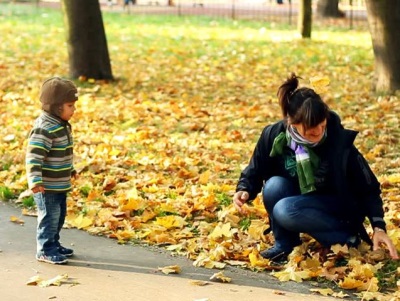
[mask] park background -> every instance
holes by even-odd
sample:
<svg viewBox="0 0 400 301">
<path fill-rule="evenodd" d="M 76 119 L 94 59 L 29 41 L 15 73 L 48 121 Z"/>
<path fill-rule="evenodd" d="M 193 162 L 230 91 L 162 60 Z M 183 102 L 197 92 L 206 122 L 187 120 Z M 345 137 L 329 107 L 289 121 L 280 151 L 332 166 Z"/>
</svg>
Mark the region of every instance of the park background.
<svg viewBox="0 0 400 301">
<path fill-rule="evenodd" d="M 371 39 L 365 20 L 349 27 L 348 19 L 331 19 L 327 25 L 316 21 L 311 39 L 301 39 L 295 27 L 284 17 L 281 22 L 212 16 L 152 15 L 134 12 L 135 6 L 125 11 L 121 6 L 111 7 L 103 3 L 103 18 L 115 81 L 81 78 L 76 80 L 80 93 L 77 111 L 72 121 L 75 142 L 76 166 L 81 174 L 69 199 L 68 226 L 116 239 L 122 243 L 147 243 L 167 247 L 170 252 L 189 257 L 199 266 L 223 268 L 227 263 L 257 270 L 269 270 L 269 263 L 260 258 L 258 252 L 273 242 L 261 233 L 267 226 L 267 217 L 258 198 L 250 208 L 248 216 L 238 216 L 232 207 L 231 200 L 239 174 L 248 161 L 260 132 L 265 125 L 281 118 L 275 94 L 279 85 L 292 70 L 302 77 L 304 85 L 310 85 L 310 78 L 329 79 L 330 84 L 321 93 L 331 108 L 340 114 L 344 125 L 360 132 L 355 142 L 369 162 L 381 181 L 389 233 L 399 250 L 400 244 L 398 201 L 400 188 L 399 121 L 398 94 L 380 95 L 372 92 L 374 64 Z M 24 193 L 27 188 L 24 167 L 25 140 L 34 119 L 41 112 L 38 97 L 41 81 L 53 75 L 68 77 L 68 56 L 61 9 L 43 7 L 42 3 L 6 3 L 0 3 L 1 32 L 0 59 L 1 163 L 1 197 L 22 207 L 24 214 L 35 214 L 32 199 Z M 382 257 L 377 261 L 339 250 L 331 262 L 345 258 L 344 269 L 332 271 L 332 266 L 317 265 L 318 260 L 306 261 L 300 256 L 281 270 L 280 280 L 298 280 L 324 279 L 320 287 L 330 286 L 331 281 L 349 294 L 360 293 L 360 298 L 386 298 L 377 291 L 388 289 L 397 293 L 398 270 L 396 264 Z M 316 248 L 311 239 L 306 246 Z"/>
</svg>

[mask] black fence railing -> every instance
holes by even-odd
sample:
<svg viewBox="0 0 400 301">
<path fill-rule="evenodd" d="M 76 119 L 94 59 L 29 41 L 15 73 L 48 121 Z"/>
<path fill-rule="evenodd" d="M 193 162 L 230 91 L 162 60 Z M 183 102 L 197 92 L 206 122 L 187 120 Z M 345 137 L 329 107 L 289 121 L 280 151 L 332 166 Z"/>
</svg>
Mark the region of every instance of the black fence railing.
<svg viewBox="0 0 400 301">
<path fill-rule="evenodd" d="M 132 14 L 151 15 L 205 16 L 220 18 L 259 20 L 269 22 L 273 22 L 295 26 L 297 23 L 297 18 L 299 11 L 299 0 L 99 0 L 103 10 Z M 324 26 L 329 26 L 333 25 L 348 28 L 367 28 L 367 15 L 364 0 L 339 0 L 339 9 L 342 13 L 343 17 L 339 18 L 325 18 L 319 17 L 316 11 L 317 1 L 313 1 L 313 24 Z M 0 2 L 30 2 L 40 6 L 45 6 L 60 7 L 60 0 L 0 0 Z"/>
<path fill-rule="evenodd" d="M 131 14 L 164 14 L 184 16 L 194 16 L 198 15 L 220 17 L 236 19 L 246 19 L 285 23 L 292 25 L 296 25 L 299 8 L 299 0 L 131 0 L 127 1 L 123 0 L 100 0 L 101 4 L 108 7 L 108 9 L 121 10 Z M 339 9 L 343 14 L 343 18 L 319 18 L 316 12 L 316 5 L 317 1 L 313 1 L 314 18 L 313 22 L 330 25 L 332 24 L 341 25 L 350 28 L 357 26 L 367 26 L 367 17 L 364 0 L 341 0 L 339 3 Z"/>
</svg>

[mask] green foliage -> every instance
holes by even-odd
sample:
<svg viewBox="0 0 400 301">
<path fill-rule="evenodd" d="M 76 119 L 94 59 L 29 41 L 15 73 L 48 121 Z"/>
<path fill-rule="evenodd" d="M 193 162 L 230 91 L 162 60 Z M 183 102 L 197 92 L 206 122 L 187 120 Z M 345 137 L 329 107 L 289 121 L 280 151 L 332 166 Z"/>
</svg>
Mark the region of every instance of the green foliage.
<svg viewBox="0 0 400 301">
<path fill-rule="evenodd" d="M 23 199 L 22 202 L 22 207 L 29 209 L 31 209 L 35 207 L 36 206 L 33 196 L 29 196 L 29 197 Z"/>
<path fill-rule="evenodd" d="M 248 230 L 249 226 L 250 228 L 251 223 L 251 219 L 250 217 L 246 217 L 246 218 L 241 219 L 239 223 L 239 227 L 244 231 Z"/>
<path fill-rule="evenodd" d="M 377 271 L 376 276 L 379 282 L 379 287 L 383 289 L 396 289 L 400 280 L 400 276 L 398 270 L 400 267 L 400 261 L 396 260 L 388 260 L 381 269 Z"/>
<path fill-rule="evenodd" d="M 89 194 L 92 188 L 90 185 L 83 185 L 85 186 L 81 186 L 80 189 L 80 193 L 85 197 L 87 197 Z"/>
<path fill-rule="evenodd" d="M 232 202 L 232 197 L 231 197 L 225 193 L 218 193 L 220 194 L 216 194 L 216 197 L 218 201 L 220 206 L 229 206 Z"/>
<path fill-rule="evenodd" d="M 14 194 L 8 187 L 4 186 L 0 186 L 0 200 L 5 201 L 7 201 L 14 198 L 15 197 Z"/>
</svg>

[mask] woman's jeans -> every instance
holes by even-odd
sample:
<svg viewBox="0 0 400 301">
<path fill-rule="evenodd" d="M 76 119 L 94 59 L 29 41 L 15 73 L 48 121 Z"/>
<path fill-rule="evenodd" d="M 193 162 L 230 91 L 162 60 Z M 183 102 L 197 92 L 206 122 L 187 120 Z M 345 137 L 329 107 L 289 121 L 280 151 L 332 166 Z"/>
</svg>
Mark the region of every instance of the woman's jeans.
<svg viewBox="0 0 400 301">
<path fill-rule="evenodd" d="M 60 238 L 59 234 L 64 224 L 66 213 L 66 193 L 39 193 L 34 193 L 34 199 L 37 206 L 37 256 L 44 255 L 57 255 L 60 244 L 59 240 Z"/>
<path fill-rule="evenodd" d="M 341 214 L 344 208 L 337 197 L 325 195 L 309 194 L 301 195 L 297 188 L 295 188 L 292 182 L 282 177 L 275 176 L 269 179 L 265 184 L 262 192 L 264 205 L 269 215 L 271 225 L 275 240 L 275 247 L 285 251 L 290 251 L 296 246 L 301 244 L 299 233 L 305 233 L 309 234 L 325 247 L 335 244 L 344 244 L 351 236 L 346 224 L 341 218 Z"/>
</svg>

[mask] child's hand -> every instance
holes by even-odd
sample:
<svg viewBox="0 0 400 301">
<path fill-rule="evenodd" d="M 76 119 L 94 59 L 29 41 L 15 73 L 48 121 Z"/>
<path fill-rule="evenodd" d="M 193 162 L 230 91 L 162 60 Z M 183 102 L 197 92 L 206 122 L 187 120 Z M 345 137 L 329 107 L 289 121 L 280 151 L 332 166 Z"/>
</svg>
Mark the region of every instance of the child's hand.
<svg viewBox="0 0 400 301">
<path fill-rule="evenodd" d="M 44 187 L 42 186 L 38 186 L 34 187 L 30 190 L 34 193 L 38 193 L 39 192 L 44 193 L 45 191 Z"/>
</svg>

